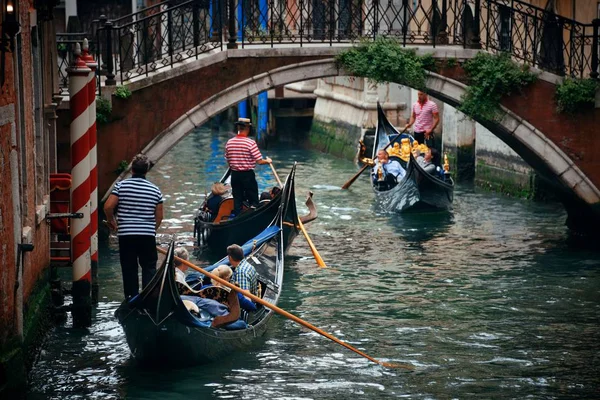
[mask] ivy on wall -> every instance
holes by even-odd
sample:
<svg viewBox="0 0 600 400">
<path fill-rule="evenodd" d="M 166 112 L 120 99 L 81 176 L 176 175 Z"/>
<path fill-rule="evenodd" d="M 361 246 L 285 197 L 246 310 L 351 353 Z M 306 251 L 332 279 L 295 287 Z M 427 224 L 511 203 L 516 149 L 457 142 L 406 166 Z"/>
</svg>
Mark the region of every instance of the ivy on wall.
<svg viewBox="0 0 600 400">
<path fill-rule="evenodd" d="M 589 110 L 594 108 L 595 104 L 596 91 L 598 90 L 598 82 L 593 79 L 576 79 L 566 78 L 562 84 L 558 85 L 556 90 L 557 110 L 559 112 L 569 114 L 574 114 Z"/>
<path fill-rule="evenodd" d="M 436 71 L 438 66 L 432 55 L 418 56 L 414 50 L 403 48 L 398 41 L 388 38 L 378 38 L 374 41 L 363 43 L 339 54 L 336 58 L 337 65 L 355 76 L 365 77 L 378 83 L 385 82 L 393 82 L 419 90 L 425 90 L 425 82 L 428 71 Z M 472 118 L 482 121 L 499 119 L 500 114 L 500 101 L 502 97 L 520 90 L 536 80 L 536 75 L 532 73 L 527 65 L 520 65 L 512 61 L 509 54 L 494 55 L 482 52 L 472 59 L 464 63 L 463 67 L 468 78 L 469 85 L 459 110 Z M 446 67 L 456 66 L 456 59 L 451 59 L 446 62 Z"/>
</svg>

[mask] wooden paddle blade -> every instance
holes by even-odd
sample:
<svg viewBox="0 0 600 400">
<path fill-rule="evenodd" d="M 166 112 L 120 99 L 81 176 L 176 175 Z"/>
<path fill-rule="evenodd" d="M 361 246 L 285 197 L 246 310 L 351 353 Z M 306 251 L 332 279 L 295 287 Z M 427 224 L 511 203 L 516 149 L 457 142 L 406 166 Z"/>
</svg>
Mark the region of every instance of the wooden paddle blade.
<svg viewBox="0 0 600 400">
<path fill-rule="evenodd" d="M 310 248 L 314 258 L 317 263 L 318 266 L 322 268 L 326 268 L 327 267 L 325 263 L 321 257 L 312 241 L 309 236 L 301 220 L 299 218 L 298 220 L 298 224 Z"/>
<path fill-rule="evenodd" d="M 416 368 L 413 365 L 407 364 L 390 363 L 386 362 L 382 362 L 379 364 L 387 368 L 394 369 L 404 369 L 412 371 Z"/>
<path fill-rule="evenodd" d="M 356 174 L 348 181 L 342 186 L 342 189 L 348 189 L 354 182 L 369 166 L 368 164 L 365 164 L 357 174 Z"/>
</svg>

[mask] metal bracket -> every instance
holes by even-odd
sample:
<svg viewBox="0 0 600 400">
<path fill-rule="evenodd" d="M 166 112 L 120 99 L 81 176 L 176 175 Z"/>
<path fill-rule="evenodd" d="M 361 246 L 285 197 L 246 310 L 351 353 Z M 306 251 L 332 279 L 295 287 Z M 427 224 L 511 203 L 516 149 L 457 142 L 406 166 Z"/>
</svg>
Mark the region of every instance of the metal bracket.
<svg viewBox="0 0 600 400">
<path fill-rule="evenodd" d="M 46 220 L 48 221 L 54 219 L 66 218 L 73 219 L 82 219 L 83 217 L 83 213 L 53 213 L 51 214 L 47 214 L 46 216 Z"/>
</svg>

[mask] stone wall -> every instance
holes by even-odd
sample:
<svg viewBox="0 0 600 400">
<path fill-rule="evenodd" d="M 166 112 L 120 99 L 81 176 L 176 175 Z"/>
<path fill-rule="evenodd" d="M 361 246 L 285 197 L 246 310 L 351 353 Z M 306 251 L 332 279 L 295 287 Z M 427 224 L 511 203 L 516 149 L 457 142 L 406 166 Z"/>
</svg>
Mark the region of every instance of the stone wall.
<svg viewBox="0 0 600 400">
<path fill-rule="evenodd" d="M 2 392 L 23 385 L 26 377 L 24 372 L 27 362 L 28 344 L 33 343 L 32 338 L 38 337 L 38 311 L 47 299 L 47 282 L 45 278 L 50 261 L 49 228 L 45 218 L 49 210 L 49 173 L 51 172 L 49 143 L 54 132 L 53 111 L 55 107 L 53 92 L 55 76 L 50 72 L 56 70 L 55 43 L 53 22 L 39 18 L 33 0 L 14 2 L 21 31 L 16 35 L 14 51 L 5 55 L 6 68 L 5 80 L 0 93 L 0 184 L 0 397 L 4 398 Z M 33 244 L 33 250 L 20 256 L 18 244 Z M 47 315 L 45 308 L 41 314 Z"/>
</svg>

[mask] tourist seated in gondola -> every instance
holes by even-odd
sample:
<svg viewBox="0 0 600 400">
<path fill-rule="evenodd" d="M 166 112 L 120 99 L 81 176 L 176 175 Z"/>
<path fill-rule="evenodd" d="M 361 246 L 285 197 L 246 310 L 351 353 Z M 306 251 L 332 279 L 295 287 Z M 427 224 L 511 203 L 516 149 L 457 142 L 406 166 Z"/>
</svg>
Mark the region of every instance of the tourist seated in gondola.
<svg viewBox="0 0 600 400">
<path fill-rule="evenodd" d="M 176 282 L 186 282 L 186 273 L 189 267 L 181 261 L 176 258 L 174 262 L 176 277 Z M 177 247 L 174 251 L 175 256 L 183 260 L 189 260 L 189 253 L 186 248 L 182 247 Z"/>
<path fill-rule="evenodd" d="M 435 157 L 439 158 L 439 154 L 436 149 L 428 148 L 424 154 L 420 154 L 417 158 L 417 162 L 421 168 L 430 174 L 435 174 L 437 168 L 435 162 Z"/>
<path fill-rule="evenodd" d="M 227 186 L 220 182 L 217 182 L 212 185 L 211 189 L 211 193 L 205 202 L 203 207 L 201 211 L 203 220 L 209 222 L 213 222 L 218 213 L 221 203 L 224 199 L 228 197 L 227 194 L 229 190 Z"/>
<path fill-rule="evenodd" d="M 406 172 L 397 160 L 390 160 L 387 152 L 383 149 L 378 151 L 377 156 L 377 160 L 371 174 L 373 183 L 377 185 L 380 190 L 388 190 L 393 187 L 405 176 Z"/>
<path fill-rule="evenodd" d="M 233 271 L 232 282 L 242 289 L 247 290 L 254 295 L 258 295 L 258 275 L 254 267 L 244 259 L 244 255 L 242 247 L 236 244 L 233 244 L 227 247 L 227 254 L 231 268 Z"/>
</svg>

